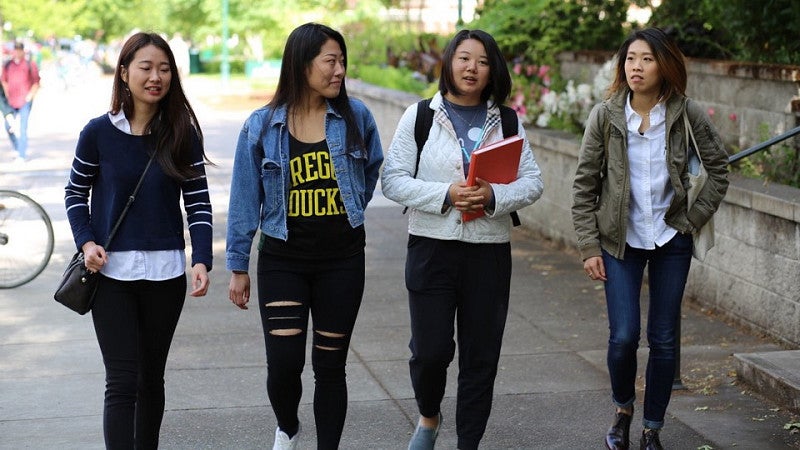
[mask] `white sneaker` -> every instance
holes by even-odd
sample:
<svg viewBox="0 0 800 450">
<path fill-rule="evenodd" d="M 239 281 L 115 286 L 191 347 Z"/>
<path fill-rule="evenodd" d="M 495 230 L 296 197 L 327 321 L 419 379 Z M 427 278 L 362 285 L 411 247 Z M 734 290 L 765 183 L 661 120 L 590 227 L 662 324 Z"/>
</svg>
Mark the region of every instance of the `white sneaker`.
<svg viewBox="0 0 800 450">
<path fill-rule="evenodd" d="M 273 450 L 296 450 L 300 448 L 299 445 L 301 430 L 300 424 L 298 426 L 298 430 L 296 434 L 290 439 L 286 433 L 280 430 L 280 428 L 276 428 L 274 445 L 273 446 Z"/>
</svg>

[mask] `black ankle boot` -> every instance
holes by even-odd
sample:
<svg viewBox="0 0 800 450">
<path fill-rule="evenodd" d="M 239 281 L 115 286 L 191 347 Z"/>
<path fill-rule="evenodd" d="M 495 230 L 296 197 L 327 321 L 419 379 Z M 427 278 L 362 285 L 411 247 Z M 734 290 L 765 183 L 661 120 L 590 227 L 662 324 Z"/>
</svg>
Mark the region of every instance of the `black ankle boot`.
<svg viewBox="0 0 800 450">
<path fill-rule="evenodd" d="M 640 450 L 663 450 L 663 446 L 660 442 L 659 435 L 659 430 L 651 429 L 647 429 L 643 431 L 642 436 L 640 442 Z"/>
<path fill-rule="evenodd" d="M 614 450 L 627 450 L 629 447 L 629 433 L 633 411 L 631 410 L 631 415 L 621 412 L 617 412 L 615 422 L 609 429 L 605 438 L 605 444 L 607 449 Z"/>
</svg>

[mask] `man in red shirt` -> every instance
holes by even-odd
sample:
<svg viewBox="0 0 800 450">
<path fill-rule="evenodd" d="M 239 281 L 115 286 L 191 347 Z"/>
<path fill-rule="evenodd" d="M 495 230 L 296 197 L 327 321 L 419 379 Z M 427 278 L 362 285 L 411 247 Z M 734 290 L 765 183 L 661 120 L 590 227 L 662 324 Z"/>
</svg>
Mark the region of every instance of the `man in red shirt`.
<svg viewBox="0 0 800 450">
<path fill-rule="evenodd" d="M 5 126 L 12 144 L 18 155 L 16 161 L 25 161 L 27 146 L 27 127 L 33 100 L 39 88 L 40 78 L 38 68 L 34 62 L 26 59 L 24 45 L 21 41 L 14 44 L 13 58 L 4 64 L 0 81 L 10 107 L 12 118 L 5 116 Z"/>
</svg>

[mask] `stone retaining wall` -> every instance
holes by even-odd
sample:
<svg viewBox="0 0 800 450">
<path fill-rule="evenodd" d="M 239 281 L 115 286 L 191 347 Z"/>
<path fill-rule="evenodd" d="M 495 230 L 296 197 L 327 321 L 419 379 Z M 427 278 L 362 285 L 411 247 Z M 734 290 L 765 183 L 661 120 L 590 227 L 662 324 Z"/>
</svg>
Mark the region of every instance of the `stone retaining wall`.
<svg viewBox="0 0 800 450">
<path fill-rule="evenodd" d="M 768 334 L 794 347 L 800 346 L 800 212 L 800 190 L 733 176 L 728 194 L 716 217 L 716 246 L 703 263 L 693 261 L 686 294 L 688 299 L 726 315 L 740 323 Z M 529 129 L 528 136 L 543 174 L 545 189 L 543 196 L 536 204 L 519 211 L 524 227 L 564 245 L 574 247 L 576 243 L 570 215 L 571 189 L 579 148 L 579 139 L 573 135 L 549 130 Z M 387 152 L 397 123 L 405 108 L 420 98 L 408 94 L 384 89 L 349 80 L 350 94 L 365 101 L 375 115 L 384 147 Z"/>
</svg>

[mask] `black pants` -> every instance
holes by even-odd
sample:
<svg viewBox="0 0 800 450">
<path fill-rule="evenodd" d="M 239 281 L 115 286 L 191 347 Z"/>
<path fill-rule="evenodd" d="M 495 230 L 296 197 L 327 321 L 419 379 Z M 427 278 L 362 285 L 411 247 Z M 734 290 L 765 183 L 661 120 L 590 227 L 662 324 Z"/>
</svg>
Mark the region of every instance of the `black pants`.
<svg viewBox="0 0 800 450">
<path fill-rule="evenodd" d="M 104 403 L 103 425 L 106 449 L 157 449 L 165 404 L 164 383 L 165 368 L 170 345 L 184 304 L 187 281 L 185 275 L 167 281 L 119 281 L 104 277 L 100 279 L 92 311 L 93 322 L 106 370 L 106 387 Z"/>
<path fill-rule="evenodd" d="M 365 277 L 364 252 L 350 258 L 315 261 L 284 258 L 260 252 L 258 262 L 258 295 L 265 341 L 268 374 L 267 379 L 267 392 L 280 430 L 296 430 L 298 423 L 298 407 L 302 395 L 301 374 L 304 368 L 309 311 L 313 322 L 312 354 L 311 358 L 315 381 L 314 400 L 314 414 L 319 449 L 336 449 L 339 445 L 347 409 L 347 392 L 345 366 L 351 336 L 363 295 Z"/>
<path fill-rule="evenodd" d="M 454 356 L 455 348 L 454 335 L 456 322 L 459 356 L 459 364 L 456 421 L 458 448 L 464 450 L 477 448 L 484 433 L 491 409 L 494 385 L 509 302 L 511 267 L 510 244 L 475 244 L 410 236 L 406 267 L 406 285 L 408 289 L 412 337 L 409 345 L 412 355 L 409 363 L 411 379 L 420 414 L 430 418 L 439 413 L 445 390 L 447 369 Z"/>
</svg>

